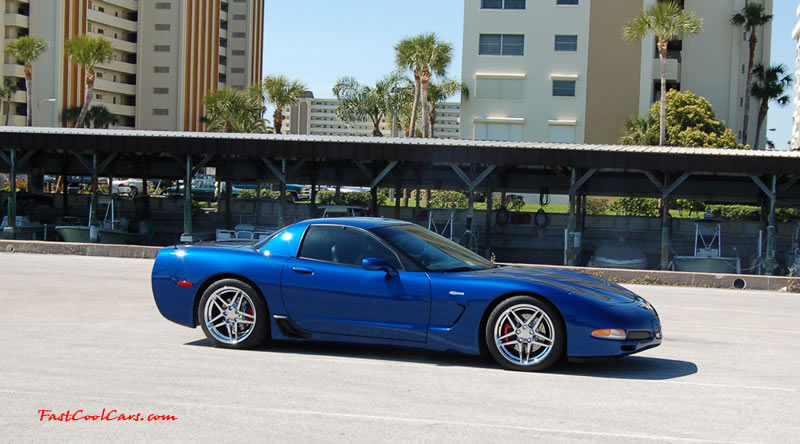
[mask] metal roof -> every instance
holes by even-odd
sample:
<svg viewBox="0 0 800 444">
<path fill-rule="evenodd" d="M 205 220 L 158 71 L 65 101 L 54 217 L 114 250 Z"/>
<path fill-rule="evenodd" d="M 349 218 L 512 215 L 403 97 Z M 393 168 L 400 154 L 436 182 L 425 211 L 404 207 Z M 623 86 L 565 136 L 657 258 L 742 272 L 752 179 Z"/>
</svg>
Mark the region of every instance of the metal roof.
<svg viewBox="0 0 800 444">
<path fill-rule="evenodd" d="M 37 148 L 47 151 L 142 153 L 209 154 L 228 156 L 263 156 L 275 158 L 305 159 L 422 162 L 475 163 L 508 166 L 556 166 L 590 168 L 636 169 L 656 171 L 691 171 L 730 174 L 796 174 L 800 169 L 800 152 L 741 150 L 731 149 L 639 146 L 439 139 L 360 137 L 160 131 L 0 126 L 0 148 L 26 150 Z"/>
</svg>

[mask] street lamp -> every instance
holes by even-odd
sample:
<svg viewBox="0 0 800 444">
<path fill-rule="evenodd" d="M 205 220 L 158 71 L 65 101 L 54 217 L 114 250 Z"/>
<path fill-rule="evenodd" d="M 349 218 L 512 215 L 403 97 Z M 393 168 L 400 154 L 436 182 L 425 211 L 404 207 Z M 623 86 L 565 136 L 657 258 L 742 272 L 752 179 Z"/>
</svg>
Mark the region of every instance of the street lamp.
<svg viewBox="0 0 800 444">
<path fill-rule="evenodd" d="M 46 98 L 38 101 L 37 106 L 37 111 L 38 113 L 40 109 L 40 105 L 45 102 L 54 103 L 58 100 L 55 98 Z M 57 120 L 56 115 L 56 110 L 54 106 L 53 119 L 53 126 L 57 126 L 56 124 Z"/>
</svg>

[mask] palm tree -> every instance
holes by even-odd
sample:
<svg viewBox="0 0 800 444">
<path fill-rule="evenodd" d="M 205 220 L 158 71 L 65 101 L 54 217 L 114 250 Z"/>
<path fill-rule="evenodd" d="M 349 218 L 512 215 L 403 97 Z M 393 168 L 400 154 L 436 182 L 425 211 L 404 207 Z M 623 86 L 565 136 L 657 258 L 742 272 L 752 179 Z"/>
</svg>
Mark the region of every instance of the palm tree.
<svg viewBox="0 0 800 444">
<path fill-rule="evenodd" d="M 16 84 L 11 77 L 6 77 L 3 82 L 3 86 L 0 89 L 0 104 L 1 106 L 4 100 L 6 102 L 5 115 L 5 125 L 8 126 L 9 122 L 11 103 L 12 96 L 16 93 L 18 89 Z"/>
<path fill-rule="evenodd" d="M 118 116 L 112 113 L 103 105 L 94 105 L 87 111 L 86 120 L 92 123 L 93 128 L 101 128 L 108 129 L 112 125 L 116 125 L 119 121 Z"/>
<path fill-rule="evenodd" d="M 755 140 L 753 147 L 755 149 L 759 149 L 761 131 L 764 120 L 766 118 L 770 101 L 775 101 L 781 108 L 790 102 L 790 97 L 786 92 L 789 88 L 792 82 L 792 76 L 786 73 L 786 67 L 782 64 L 767 67 L 760 63 L 755 66 L 753 72 L 755 76 L 755 80 L 751 86 L 751 90 L 752 96 L 761 100 L 758 116 Z"/>
<path fill-rule="evenodd" d="M 27 104 L 26 113 L 26 126 L 32 126 L 32 108 L 31 104 L 32 98 L 32 64 L 46 51 L 47 46 L 44 40 L 40 38 L 27 36 L 23 36 L 6 44 L 6 52 L 18 62 L 24 65 L 24 71 L 26 86 L 26 100 Z"/>
<path fill-rule="evenodd" d="M 651 145 L 655 141 L 651 139 L 649 133 L 650 128 L 655 126 L 657 123 L 651 115 L 645 117 L 633 116 L 625 121 L 625 127 L 623 135 L 618 142 L 623 145 Z"/>
<path fill-rule="evenodd" d="M 111 41 L 102 37 L 94 37 L 86 35 L 79 35 L 67 41 L 65 47 L 66 52 L 69 56 L 72 62 L 84 69 L 85 73 L 86 94 L 81 112 L 76 122 L 75 127 L 82 127 L 85 118 L 89 108 L 93 95 L 93 88 L 95 80 L 95 69 L 98 65 L 110 62 L 113 55 L 113 47 Z"/>
<path fill-rule="evenodd" d="M 289 107 L 297 104 L 307 90 L 306 86 L 298 80 L 289 81 L 284 75 L 272 75 L 264 78 L 261 84 L 264 94 L 268 102 L 276 106 L 276 108 L 273 116 L 274 130 L 276 134 L 280 134 L 283 120 L 282 111 L 284 107 Z"/>
<path fill-rule="evenodd" d="M 208 130 L 213 132 L 242 133 L 266 133 L 266 121 L 262 118 L 264 110 L 259 88 L 255 87 L 246 92 L 235 88 L 226 88 L 208 94 L 204 99 L 206 114 L 203 120 L 209 124 Z"/>
<path fill-rule="evenodd" d="M 436 120 L 436 104 L 458 93 L 464 98 L 469 98 L 469 90 L 466 84 L 453 79 L 444 79 L 438 82 L 431 82 L 428 86 L 428 90 L 427 99 L 430 104 L 430 114 L 429 118 L 430 132 L 430 136 L 434 138 L 434 127 Z"/>
<path fill-rule="evenodd" d="M 744 117 L 742 135 L 742 143 L 747 145 L 748 136 L 749 114 L 755 51 L 757 43 L 756 31 L 758 27 L 766 24 L 771 21 L 772 15 L 765 14 L 762 5 L 754 2 L 749 2 L 742 10 L 731 17 L 731 23 L 736 26 L 744 27 L 746 32 L 750 32 L 749 43 L 749 55 L 744 107 Z"/>
<path fill-rule="evenodd" d="M 337 109 L 337 117 L 344 122 L 351 125 L 368 120 L 372 122 L 373 126 L 372 136 L 379 137 L 383 136 L 380 128 L 380 124 L 384 117 L 390 114 L 400 106 L 401 95 L 396 92 L 405 78 L 399 72 L 395 72 L 378 81 L 374 87 L 360 84 L 355 78 L 347 76 L 340 78 L 333 88 L 333 93 L 339 101 L 339 105 Z"/>
<path fill-rule="evenodd" d="M 444 76 L 453 56 L 453 43 L 440 41 L 434 33 L 420 35 L 402 40 L 395 46 L 396 62 L 399 67 L 413 71 L 415 82 L 415 97 L 412 107 L 409 132 L 413 137 L 415 130 L 418 103 L 422 103 L 423 111 L 423 137 L 428 137 L 429 106 L 426 100 L 422 100 L 428 96 L 427 89 L 433 74 Z"/>
<path fill-rule="evenodd" d="M 81 106 L 75 106 L 63 110 L 61 117 L 61 121 L 65 126 L 69 127 L 74 125 L 78 118 L 81 112 L 82 108 Z"/>
<path fill-rule="evenodd" d="M 694 35 L 703 31 L 703 20 L 691 12 L 683 10 L 681 6 L 673 1 L 659 2 L 647 9 L 641 11 L 624 26 L 623 35 L 626 40 L 635 41 L 640 41 L 646 36 L 652 33 L 656 39 L 661 65 L 661 88 L 660 130 L 659 145 L 665 145 L 666 127 L 665 119 L 666 105 L 666 68 L 667 50 L 669 41 L 678 39 L 685 35 Z"/>
</svg>

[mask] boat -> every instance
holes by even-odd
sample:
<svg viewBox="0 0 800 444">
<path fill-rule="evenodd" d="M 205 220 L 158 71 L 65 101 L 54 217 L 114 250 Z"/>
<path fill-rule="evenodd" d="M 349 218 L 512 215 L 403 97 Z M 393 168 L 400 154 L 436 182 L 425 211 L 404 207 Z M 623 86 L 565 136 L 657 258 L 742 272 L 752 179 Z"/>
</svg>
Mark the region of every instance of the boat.
<svg viewBox="0 0 800 444">
<path fill-rule="evenodd" d="M 47 240 L 48 231 L 51 236 L 53 235 L 52 230 L 52 226 L 43 225 L 39 222 L 34 222 L 25 216 L 16 216 L 15 231 L 15 239 L 20 240 Z M 4 216 L 0 225 L 0 232 L 3 232 L 8 226 L 8 217 Z"/>
<path fill-rule="evenodd" d="M 695 241 L 694 256 L 674 256 L 671 263 L 671 268 L 676 271 L 702 272 L 709 273 L 741 273 L 741 262 L 739 257 L 722 257 L 721 226 L 722 220 L 707 212 L 704 217 L 695 220 Z"/>
<path fill-rule="evenodd" d="M 587 263 L 587 267 L 628 269 L 647 269 L 648 263 L 645 253 L 641 248 L 632 246 L 625 243 L 624 239 L 620 239 L 618 243 L 606 243 L 599 245 Z"/>
<path fill-rule="evenodd" d="M 104 220 L 98 223 L 97 232 L 97 243 L 110 244 L 127 244 L 138 243 L 140 239 L 140 234 L 128 232 L 128 222 L 126 218 L 115 219 L 115 197 L 109 197 L 103 196 L 98 199 L 98 204 L 106 203 L 106 210 Z M 73 224 L 71 225 L 62 225 L 56 226 L 55 230 L 65 242 L 70 242 L 85 243 L 92 242 L 91 237 L 91 227 L 87 225 Z"/>
<path fill-rule="evenodd" d="M 278 229 L 255 224 L 255 223 L 242 223 L 242 217 L 240 217 L 240 223 L 235 226 L 233 230 L 223 229 L 216 229 L 216 242 L 257 241 L 268 237 Z"/>
</svg>

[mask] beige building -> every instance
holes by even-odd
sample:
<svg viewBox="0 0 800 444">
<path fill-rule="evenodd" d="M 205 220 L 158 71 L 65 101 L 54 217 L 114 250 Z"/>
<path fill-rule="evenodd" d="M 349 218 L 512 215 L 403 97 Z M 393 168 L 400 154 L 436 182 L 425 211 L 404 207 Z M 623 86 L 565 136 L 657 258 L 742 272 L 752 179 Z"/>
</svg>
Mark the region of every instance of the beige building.
<svg viewBox="0 0 800 444">
<path fill-rule="evenodd" d="M 798 5 L 797 12 L 798 22 L 794 29 L 793 28 L 792 38 L 797 41 L 797 52 L 795 80 L 794 85 L 795 89 L 794 102 L 793 125 L 791 147 L 794 151 L 800 149 L 800 5 Z"/>
<path fill-rule="evenodd" d="M 114 46 L 113 61 L 97 68 L 92 104 L 102 104 L 119 117 L 119 128 L 166 130 L 202 130 L 202 98 L 210 91 L 225 87 L 245 88 L 261 78 L 264 0 L 0 0 L 0 27 L 3 31 L 1 45 L 22 35 L 41 37 L 48 43 L 48 50 L 33 66 L 33 124 L 39 126 L 59 126 L 61 111 L 83 104 L 85 92 L 83 72 L 64 55 L 64 41 L 81 34 L 106 37 Z M 4 54 L 2 77 L 14 77 L 21 89 L 13 98 L 11 124 L 24 125 L 25 97 L 22 67 Z"/>
<path fill-rule="evenodd" d="M 282 112 L 284 118 L 281 133 L 286 134 L 336 135 L 341 136 L 371 136 L 374 125 L 370 122 L 364 122 L 351 126 L 339 120 L 336 114 L 338 103 L 338 99 L 324 99 L 309 97 L 304 99 L 296 106 Z M 455 139 L 459 138 L 460 103 L 444 102 L 436 105 L 436 118 L 434 126 L 434 137 Z M 392 136 L 392 116 L 388 116 L 380 123 L 380 129 L 384 136 Z M 403 130 L 398 123 L 397 133 L 399 138 L 403 136 Z"/>
<path fill-rule="evenodd" d="M 474 94 L 462 102 L 461 138 L 479 139 L 597 143 L 616 143 L 621 135 L 625 119 L 635 115 L 645 115 L 658 96 L 660 86 L 660 63 L 652 36 L 639 43 L 624 42 L 622 34 L 623 25 L 640 10 L 655 4 L 655 0 L 465 0 L 462 79 Z M 668 87 L 692 92 L 705 97 L 712 103 L 717 118 L 723 120 L 741 137 L 748 45 L 743 30 L 730 24 L 731 15 L 745 6 L 745 0 L 683 0 L 684 6 L 704 19 L 705 32 L 671 44 L 667 66 Z M 756 61 L 769 62 L 771 28 L 767 25 L 759 31 Z M 750 140 L 755 130 L 758 107 L 751 103 Z M 768 14 L 772 12 L 772 0 L 761 0 Z"/>
</svg>

